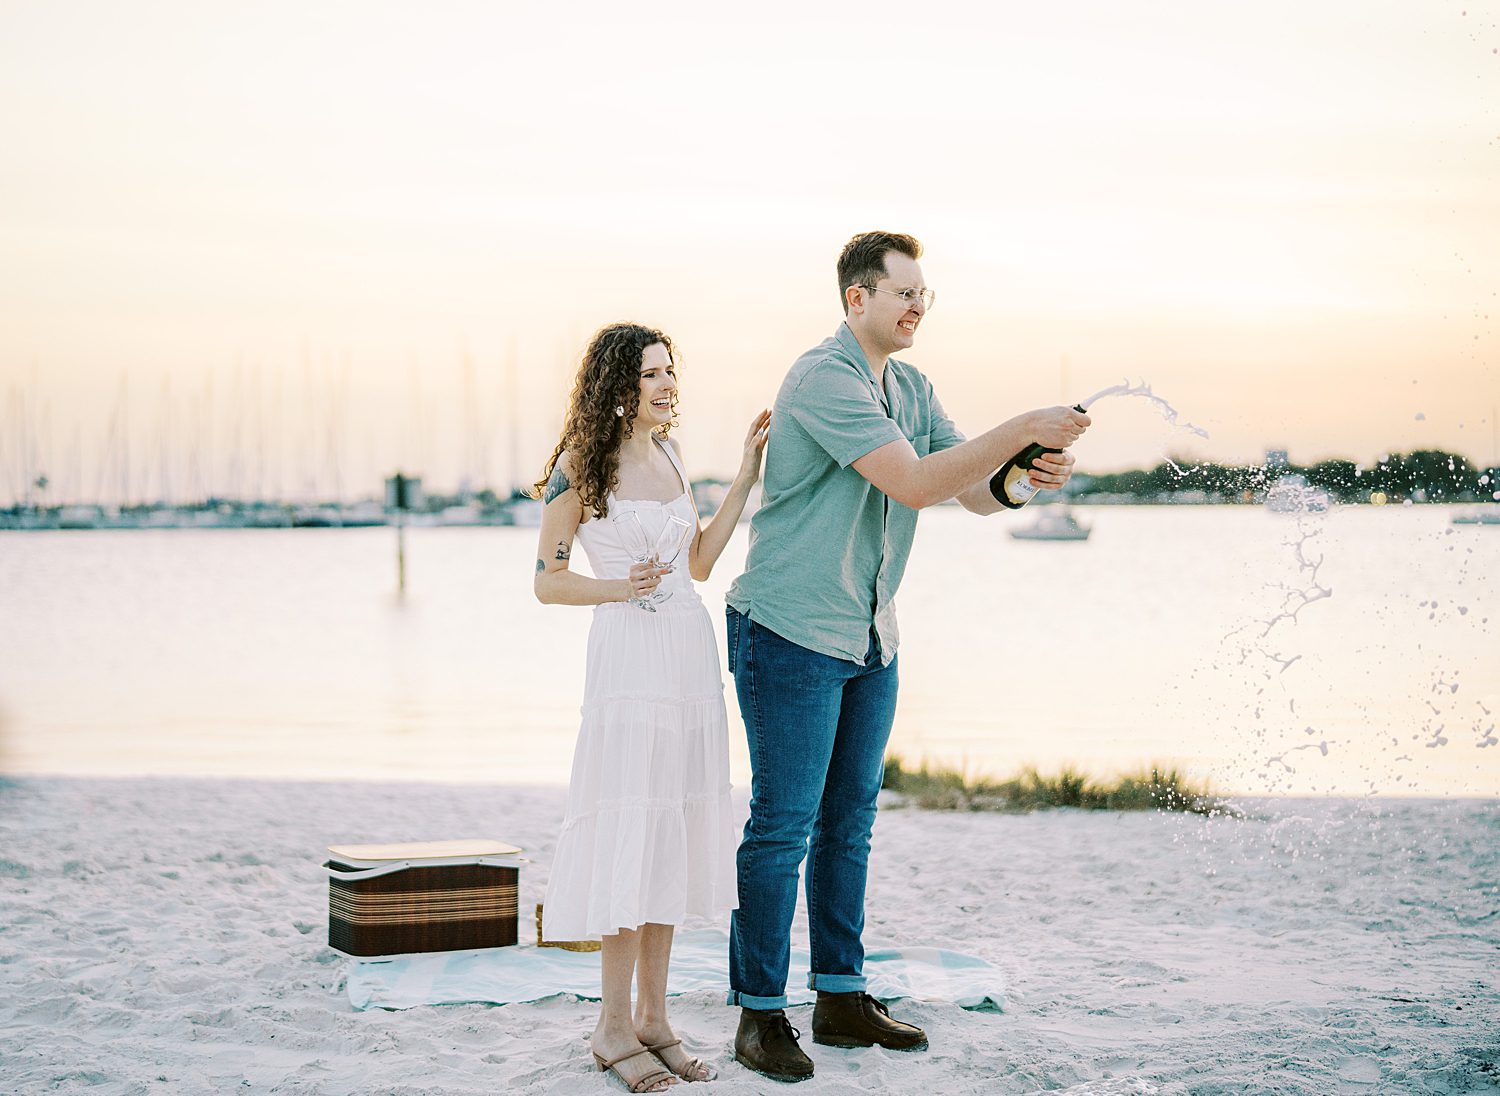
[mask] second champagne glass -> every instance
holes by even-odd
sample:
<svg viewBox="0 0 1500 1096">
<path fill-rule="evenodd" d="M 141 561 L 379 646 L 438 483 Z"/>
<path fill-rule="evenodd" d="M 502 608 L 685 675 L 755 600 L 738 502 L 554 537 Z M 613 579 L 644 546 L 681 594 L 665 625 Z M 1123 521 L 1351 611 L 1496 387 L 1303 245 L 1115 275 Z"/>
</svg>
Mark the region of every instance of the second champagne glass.
<svg viewBox="0 0 1500 1096">
<path fill-rule="evenodd" d="M 658 536 L 651 555 L 659 565 L 665 567 L 671 566 L 688 542 L 688 532 L 692 529 L 692 524 L 672 514 L 665 514 L 662 530 Z M 664 591 L 659 588 L 647 597 L 656 604 L 666 600 L 672 596 L 672 591 Z"/>
</svg>

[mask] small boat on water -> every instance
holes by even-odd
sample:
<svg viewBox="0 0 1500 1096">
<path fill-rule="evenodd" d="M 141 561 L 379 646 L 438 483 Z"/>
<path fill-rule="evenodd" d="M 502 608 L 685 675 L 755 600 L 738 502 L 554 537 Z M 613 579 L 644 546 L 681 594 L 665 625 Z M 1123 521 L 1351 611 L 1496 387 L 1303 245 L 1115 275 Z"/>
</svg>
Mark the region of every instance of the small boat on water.
<svg viewBox="0 0 1500 1096">
<path fill-rule="evenodd" d="M 1451 524 L 1464 525 L 1500 525 L 1500 506 L 1493 506 L 1455 513 L 1451 519 Z"/>
<path fill-rule="evenodd" d="M 1079 523 L 1067 507 L 1055 506 L 1041 509 L 1031 524 L 1010 529 L 1009 534 L 1012 538 L 1020 540 L 1058 541 L 1087 541 L 1092 528 Z"/>
</svg>

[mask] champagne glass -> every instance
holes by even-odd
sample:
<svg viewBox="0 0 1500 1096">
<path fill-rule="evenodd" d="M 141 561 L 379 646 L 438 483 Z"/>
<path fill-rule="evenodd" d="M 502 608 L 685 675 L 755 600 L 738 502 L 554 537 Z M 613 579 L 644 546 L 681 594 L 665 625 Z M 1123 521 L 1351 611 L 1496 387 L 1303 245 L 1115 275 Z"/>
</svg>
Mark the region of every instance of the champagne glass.
<svg viewBox="0 0 1500 1096">
<path fill-rule="evenodd" d="M 638 514 L 632 510 L 625 510 L 613 516 L 612 521 L 631 559 L 637 564 L 645 563 L 651 554 L 651 548 Z M 648 596 L 644 597 L 631 596 L 626 603 L 648 612 L 656 612 L 652 597 Z"/>
<path fill-rule="evenodd" d="M 652 555 L 658 564 L 665 567 L 670 567 L 688 542 L 688 532 L 693 526 L 682 518 L 667 513 L 664 517 L 663 527 L 656 540 Z M 672 592 L 658 589 L 647 596 L 652 602 L 659 603 L 666 600 L 672 596 Z"/>
</svg>

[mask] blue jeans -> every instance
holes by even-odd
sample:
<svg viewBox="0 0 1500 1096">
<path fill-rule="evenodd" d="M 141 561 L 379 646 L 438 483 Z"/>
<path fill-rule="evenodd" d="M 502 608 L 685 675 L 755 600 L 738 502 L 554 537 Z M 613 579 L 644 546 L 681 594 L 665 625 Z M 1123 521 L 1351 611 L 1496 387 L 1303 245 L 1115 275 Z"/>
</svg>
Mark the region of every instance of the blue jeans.
<svg viewBox="0 0 1500 1096">
<path fill-rule="evenodd" d="M 898 681 L 896 659 L 882 667 L 874 635 L 863 664 L 828 656 L 797 645 L 729 608 L 727 654 L 747 732 L 752 771 L 750 814 L 737 855 L 738 908 L 731 917 L 729 1004 L 763 1010 L 784 1008 L 799 865 L 807 858 L 805 881 L 811 945 L 809 988 L 831 992 L 862 991 L 864 901 L 870 840 L 883 773 L 883 758 L 894 717 Z"/>
</svg>

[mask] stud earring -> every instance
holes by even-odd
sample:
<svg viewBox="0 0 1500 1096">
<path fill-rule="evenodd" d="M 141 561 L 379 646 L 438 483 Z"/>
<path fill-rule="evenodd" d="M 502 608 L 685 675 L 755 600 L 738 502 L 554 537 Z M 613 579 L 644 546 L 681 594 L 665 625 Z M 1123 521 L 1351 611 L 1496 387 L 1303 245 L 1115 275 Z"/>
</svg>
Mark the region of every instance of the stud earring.
<svg viewBox="0 0 1500 1096">
<path fill-rule="evenodd" d="M 624 409 L 622 405 L 617 405 L 615 409 L 615 413 L 616 417 L 623 417 L 625 413 Z"/>
</svg>

